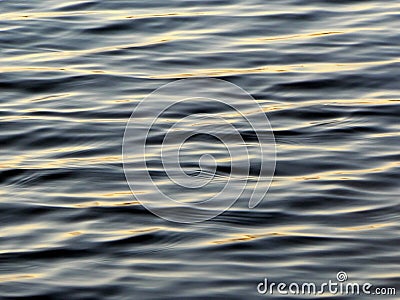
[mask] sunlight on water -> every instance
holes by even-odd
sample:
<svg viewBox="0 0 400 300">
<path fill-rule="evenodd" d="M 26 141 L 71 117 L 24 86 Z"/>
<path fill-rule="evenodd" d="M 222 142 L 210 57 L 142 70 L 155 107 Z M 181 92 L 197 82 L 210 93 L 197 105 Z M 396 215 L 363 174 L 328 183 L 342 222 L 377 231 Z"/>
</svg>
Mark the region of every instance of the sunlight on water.
<svg viewBox="0 0 400 300">
<path fill-rule="evenodd" d="M 399 1 L 296 1 L 226 0 L 204 1 L 45 1 L 0 1 L 0 78 L 1 100 L 0 222 L 0 299 L 7 299 L 206 299 L 258 299 L 257 284 L 264 279 L 288 282 L 333 280 L 339 271 L 347 272 L 351 281 L 370 282 L 375 286 L 399 288 L 398 254 L 399 236 L 400 113 L 399 78 Z M 144 156 L 133 153 L 125 158 L 136 171 L 150 170 L 152 180 L 171 196 L 180 195 L 185 205 L 211 197 L 232 177 L 247 184 L 248 189 L 256 191 L 260 156 L 237 152 L 232 159 L 216 140 L 208 139 L 198 128 L 209 126 L 211 133 L 231 137 L 220 123 L 207 119 L 184 123 L 178 130 L 200 134 L 197 140 L 184 146 L 173 143 L 165 145 L 166 161 L 172 161 L 174 152 L 179 148 L 184 171 L 195 182 L 209 181 L 209 190 L 181 190 L 171 180 L 159 160 L 159 146 L 169 128 L 186 116 L 223 116 L 226 126 L 236 126 L 243 143 L 229 142 L 230 148 L 257 147 L 257 133 L 247 128 L 240 118 L 266 114 L 273 130 L 277 153 L 275 175 L 265 199 L 255 208 L 249 209 L 250 196 L 244 193 L 227 211 L 210 220 L 194 224 L 180 224 L 166 221 L 150 213 L 139 200 L 141 194 L 155 203 L 161 202 L 151 183 L 143 177 L 136 178 L 136 189 L 130 190 L 123 172 L 122 143 L 128 119 L 139 102 L 161 86 L 179 79 L 198 77 L 218 78 L 236 85 L 250 93 L 261 108 L 248 107 L 248 100 L 236 96 L 235 101 L 246 108 L 239 112 L 212 105 L 211 101 L 194 101 L 179 111 L 168 112 L 158 119 L 148 137 L 149 147 Z M 168 214 L 182 214 L 182 202 L 162 208 Z M 249 173 L 245 168 L 231 169 L 232 160 L 242 163 L 249 159 Z M 147 109 L 143 114 L 158 112 L 167 97 Z M 236 184 L 223 195 L 229 200 L 238 197 Z M 219 204 L 200 212 L 199 217 L 219 210 Z M 143 119 L 134 123 L 139 132 L 146 129 Z M 171 96 L 196 92 L 184 90 Z M 345 299 L 360 299 L 353 294 Z"/>
</svg>

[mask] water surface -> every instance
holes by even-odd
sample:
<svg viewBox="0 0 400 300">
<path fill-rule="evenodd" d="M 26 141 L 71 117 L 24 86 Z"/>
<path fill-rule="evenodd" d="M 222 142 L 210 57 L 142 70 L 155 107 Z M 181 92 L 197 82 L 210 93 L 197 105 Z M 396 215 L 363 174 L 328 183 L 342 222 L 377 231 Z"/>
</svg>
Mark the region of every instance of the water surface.
<svg viewBox="0 0 400 300">
<path fill-rule="evenodd" d="M 171 1 L 0 1 L 0 84 L 1 152 L 0 221 L 0 298 L 5 299 L 228 299 L 260 299 L 255 286 L 265 277 L 282 282 L 323 281 L 334 279 L 338 271 L 346 271 L 352 281 L 369 282 L 377 286 L 399 287 L 399 239 L 400 111 L 399 69 L 400 25 L 398 1 L 263 1 L 259 0 Z M 261 103 L 274 129 L 278 155 L 275 177 L 267 197 L 256 209 L 249 209 L 245 198 L 223 214 L 209 221 L 195 224 L 180 224 L 168 222 L 151 214 L 132 197 L 122 170 L 121 145 L 126 122 L 138 101 L 157 88 L 176 79 L 199 76 L 224 79 L 242 87 Z M 205 114 L 214 112 L 198 105 Z M 346 295 L 340 299 L 358 299 Z"/>
</svg>

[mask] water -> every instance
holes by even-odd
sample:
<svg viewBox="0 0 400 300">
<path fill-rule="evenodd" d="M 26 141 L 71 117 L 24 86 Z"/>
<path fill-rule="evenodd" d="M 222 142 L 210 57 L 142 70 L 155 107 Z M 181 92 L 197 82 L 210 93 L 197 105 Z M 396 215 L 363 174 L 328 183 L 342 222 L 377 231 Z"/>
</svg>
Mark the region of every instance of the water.
<svg viewBox="0 0 400 300">
<path fill-rule="evenodd" d="M 257 292 L 257 284 L 265 278 L 277 282 L 329 281 L 340 271 L 348 272 L 349 281 L 370 282 L 375 286 L 400 288 L 399 245 L 400 98 L 399 91 L 400 3 L 396 1 L 264 1 L 258 0 L 236 1 L 221 0 L 209 1 L 45 1 L 0 1 L 0 90 L 1 146 L 0 251 L 0 299 L 237 299 L 265 298 Z M 135 105 L 156 88 L 178 79 L 200 76 L 224 79 L 245 89 L 262 105 L 273 127 L 277 149 L 276 173 L 266 199 L 255 209 L 248 209 L 245 199 L 218 217 L 202 223 L 184 224 L 168 222 L 151 214 L 132 197 L 122 170 L 121 147 L 125 125 Z M 214 111 L 199 104 L 197 108 L 207 114 Z M 361 296 L 341 296 L 340 299 L 357 299 Z M 224 170 L 217 170 L 217 176 L 225 176 Z M 299 299 L 319 298 L 299 295 Z M 199 171 L 193 165 L 188 171 Z"/>
</svg>

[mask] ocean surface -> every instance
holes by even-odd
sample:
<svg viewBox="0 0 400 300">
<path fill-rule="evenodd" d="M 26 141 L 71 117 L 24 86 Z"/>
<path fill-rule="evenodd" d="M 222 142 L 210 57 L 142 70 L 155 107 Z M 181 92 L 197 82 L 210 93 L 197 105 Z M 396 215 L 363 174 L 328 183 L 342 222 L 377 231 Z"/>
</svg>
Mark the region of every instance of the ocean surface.
<svg viewBox="0 0 400 300">
<path fill-rule="evenodd" d="M 337 272 L 347 272 L 349 282 L 369 282 L 375 287 L 396 287 L 398 296 L 369 296 L 370 299 L 397 299 L 400 292 L 400 122 L 400 1 L 257 0 L 83 1 L 4 1 L 0 2 L 0 156 L 0 299 L 261 299 L 273 296 L 258 294 L 257 285 L 265 279 L 276 282 L 325 282 L 336 279 Z M 143 207 L 132 194 L 124 176 L 121 151 L 125 127 L 135 106 L 155 89 L 179 79 L 193 77 L 219 78 L 238 85 L 254 97 L 268 116 L 275 136 L 277 157 L 275 175 L 266 197 L 256 208 L 249 209 L 246 199 L 241 199 L 230 209 L 208 221 L 186 224 L 170 222 L 156 216 Z M 157 179 L 171 194 L 180 193 L 166 177 L 160 164 L 152 164 Z M 212 115 L 214 110 L 200 101 L 188 110 Z M 358 299 L 365 296 L 324 294 L 324 299 Z M 189 174 L 199 172 L 198 164 L 189 164 L 194 157 L 189 154 L 185 158 Z M 211 142 L 200 138 L 194 146 L 206 153 Z M 169 121 L 166 117 L 157 123 L 155 129 L 161 136 Z M 216 175 L 223 179 L 230 170 L 216 167 Z M 296 299 L 318 299 L 323 296 L 297 295 Z M 205 196 L 194 190 L 189 200 Z M 285 295 L 275 293 L 274 299 L 288 299 Z M 242 133 L 251 141 L 251 131 Z"/>
</svg>

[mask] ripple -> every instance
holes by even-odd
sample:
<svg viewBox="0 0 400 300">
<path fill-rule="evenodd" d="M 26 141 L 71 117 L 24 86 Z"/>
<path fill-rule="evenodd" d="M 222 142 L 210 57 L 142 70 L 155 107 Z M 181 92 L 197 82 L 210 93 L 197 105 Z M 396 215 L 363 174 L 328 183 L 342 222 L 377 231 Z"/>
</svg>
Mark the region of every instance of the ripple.
<svg viewBox="0 0 400 300">
<path fill-rule="evenodd" d="M 375 286 L 398 287 L 399 201 L 399 119 L 400 115 L 399 76 L 399 50 L 398 1 L 335 1 L 315 0 L 307 2 L 292 0 L 266 2 L 258 0 L 178 1 L 65 1 L 46 0 L 26 2 L 1 1 L 0 114 L 1 123 L 0 202 L 0 299 L 9 299 L 103 299 L 137 298 L 142 299 L 251 299 L 257 297 L 256 285 L 264 278 L 277 282 L 326 281 L 334 278 L 339 270 L 345 271 L 352 281 L 370 282 Z M 227 80 L 249 91 L 262 107 L 274 130 L 278 154 L 276 173 L 267 197 L 256 209 L 249 209 L 247 197 L 243 194 L 232 208 L 210 221 L 194 224 L 178 224 L 167 222 L 151 214 L 131 194 L 122 172 L 121 145 L 126 122 L 138 102 L 155 89 L 173 80 L 188 77 L 216 77 Z M 223 113 L 224 109 L 195 103 L 177 112 L 164 115 L 148 137 L 153 150 L 146 159 L 152 175 L 170 193 L 176 193 L 158 160 L 156 150 L 171 122 L 189 114 Z M 204 136 L 193 142 L 189 157 L 215 151 L 217 164 L 215 173 L 189 160 L 184 165 L 190 175 L 212 180 L 215 186 L 224 185 L 232 171 L 216 142 Z M 244 142 L 250 144 L 257 142 L 254 133 L 239 126 Z M 196 201 L 206 195 L 194 192 L 187 194 L 187 201 Z M 251 185 L 259 170 L 253 166 L 248 178 Z M 180 213 L 182 206 L 164 207 L 170 213 Z M 138 158 L 132 156 L 132 166 L 136 166 Z M 229 115 L 230 120 L 236 122 L 237 116 Z"/>
</svg>

